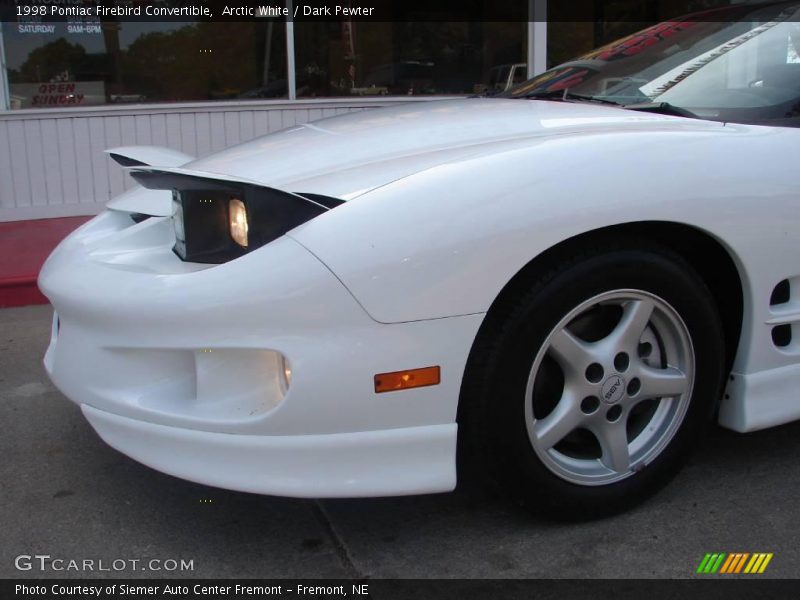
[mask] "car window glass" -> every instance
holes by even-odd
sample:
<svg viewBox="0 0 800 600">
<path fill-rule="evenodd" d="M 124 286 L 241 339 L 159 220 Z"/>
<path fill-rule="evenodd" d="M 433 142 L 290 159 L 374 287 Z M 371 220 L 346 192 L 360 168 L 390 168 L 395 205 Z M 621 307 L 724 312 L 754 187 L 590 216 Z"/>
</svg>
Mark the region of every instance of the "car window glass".
<svg viewBox="0 0 800 600">
<path fill-rule="evenodd" d="M 689 18 L 658 24 L 556 67 L 515 87 L 506 94 L 510 97 L 527 97 L 566 90 L 572 94 L 610 101 L 621 105 L 641 103 L 665 103 L 691 112 L 701 118 L 733 122 L 794 126 L 800 114 L 800 3 L 783 2 L 766 5 L 739 5 L 716 11 L 729 19 L 724 21 Z"/>
</svg>

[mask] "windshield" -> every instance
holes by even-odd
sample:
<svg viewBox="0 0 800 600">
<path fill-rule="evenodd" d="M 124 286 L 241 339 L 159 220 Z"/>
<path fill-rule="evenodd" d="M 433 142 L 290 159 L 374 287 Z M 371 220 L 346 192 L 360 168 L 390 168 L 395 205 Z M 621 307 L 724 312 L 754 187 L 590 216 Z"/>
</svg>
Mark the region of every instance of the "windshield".
<svg viewBox="0 0 800 600">
<path fill-rule="evenodd" d="M 554 68 L 511 89 L 501 96 L 513 98 L 558 98 L 560 92 L 564 99 L 576 98 L 609 102 L 624 105 L 655 103 L 687 111 L 700 118 L 744 122 L 758 122 L 799 119 L 800 108 L 800 1 L 750 5 L 739 5 L 704 12 L 656 25 Z"/>
</svg>

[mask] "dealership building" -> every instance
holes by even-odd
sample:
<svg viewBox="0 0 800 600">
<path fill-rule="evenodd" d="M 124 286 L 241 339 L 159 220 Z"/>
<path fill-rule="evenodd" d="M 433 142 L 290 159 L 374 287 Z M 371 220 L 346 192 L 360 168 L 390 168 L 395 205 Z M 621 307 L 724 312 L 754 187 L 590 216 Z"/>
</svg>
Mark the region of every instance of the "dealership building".
<svg viewBox="0 0 800 600">
<path fill-rule="evenodd" d="M 571 22 L 554 16 L 559 4 L 542 0 L 527 0 L 527 22 L 444 21 L 437 15 L 398 22 L 264 19 L 245 22 L 162 22 L 77 19 L 56 22 L 19 18 L 1 23 L 0 38 L 0 222 L 94 214 L 111 198 L 134 184 L 102 151 L 107 148 L 134 145 L 166 146 L 199 157 L 273 131 L 333 115 L 407 102 L 466 95 L 488 89 L 503 89 L 557 63 L 671 15 L 669 0 L 593 2 L 598 19 Z M 697 1 L 698 8 L 726 3 L 712 0 Z"/>
</svg>

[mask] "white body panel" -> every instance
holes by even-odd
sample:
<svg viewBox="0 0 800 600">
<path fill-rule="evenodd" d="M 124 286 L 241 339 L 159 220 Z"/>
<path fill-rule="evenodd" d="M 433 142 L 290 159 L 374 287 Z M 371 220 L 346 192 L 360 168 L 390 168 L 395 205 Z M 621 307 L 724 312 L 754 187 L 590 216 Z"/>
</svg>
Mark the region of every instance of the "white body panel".
<svg viewBox="0 0 800 600">
<path fill-rule="evenodd" d="M 136 213 L 155 216 L 171 216 L 172 212 L 172 197 L 171 192 L 164 190 L 151 190 L 137 186 L 121 194 L 106 205 L 109 209 L 132 213 Z"/>
<path fill-rule="evenodd" d="M 141 189 L 65 241 L 43 267 L 40 284 L 61 317 L 45 362 L 57 386 L 78 403 L 107 442 L 151 466 L 190 479 L 237 489 L 294 495 L 374 495 L 448 490 L 454 485 L 455 419 L 464 366 L 486 310 L 512 277 L 543 251 L 582 233 L 622 223 L 665 221 L 690 225 L 717 239 L 729 253 L 740 274 L 744 295 L 744 319 L 733 379 L 721 410 L 721 423 L 742 432 L 800 418 L 800 405 L 793 391 L 800 382 L 800 343 L 777 349 L 770 338 L 773 324 L 800 321 L 798 298 L 776 315 L 768 301 L 777 282 L 800 276 L 800 179 L 789 163 L 800 143 L 798 130 L 737 125 L 642 114 L 615 108 L 537 101 L 476 99 L 432 103 L 339 117 L 287 130 L 181 166 L 191 171 L 251 181 L 292 192 L 323 194 L 349 200 L 270 244 L 230 263 L 213 266 L 183 263 L 170 251 L 174 240 L 169 219 L 169 195 L 147 198 Z M 371 387 L 374 374 L 441 364 L 442 385 L 377 395 Z M 293 379 L 286 395 L 279 391 L 276 352 L 290 359 Z M 346 467 L 335 469 L 321 455 L 350 461 L 352 447 L 363 453 L 359 479 Z M 403 445 L 414 440 L 438 453 L 435 460 Z M 261 481 L 255 456 L 273 455 L 278 463 L 264 468 Z M 135 225 L 123 211 L 161 216 Z M 200 460 L 204 443 L 228 458 Z M 304 477 L 287 484 L 285 475 L 296 468 Z M 181 458 L 179 448 L 196 448 Z"/>
<path fill-rule="evenodd" d="M 170 192 L 161 190 L 148 190 L 138 187 L 126 191 L 107 204 L 109 208 L 122 211 L 157 216 L 170 216 L 172 208 Z M 192 156 L 172 149 L 154 146 L 129 146 L 113 148 L 106 150 L 107 154 L 121 157 L 147 165 L 157 165 L 163 167 L 177 167 L 193 160 Z"/>
</svg>

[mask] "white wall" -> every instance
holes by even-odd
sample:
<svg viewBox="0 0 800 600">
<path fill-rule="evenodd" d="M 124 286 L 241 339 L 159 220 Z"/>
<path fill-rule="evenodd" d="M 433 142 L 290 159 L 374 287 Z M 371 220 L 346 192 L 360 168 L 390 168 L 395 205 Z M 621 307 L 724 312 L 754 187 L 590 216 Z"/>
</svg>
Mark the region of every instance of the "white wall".
<svg viewBox="0 0 800 600">
<path fill-rule="evenodd" d="M 123 107 L 116 106 L 10 111 L 0 113 L 0 222 L 98 213 L 108 200 L 134 183 L 121 168 L 103 153 L 103 149 L 126 145 L 154 145 L 170 147 L 195 156 L 203 156 L 267 133 L 328 116 L 411 101 L 407 98 L 391 99 L 346 99 L 324 100 L 198 103 L 176 105 L 170 104 Z"/>
</svg>

